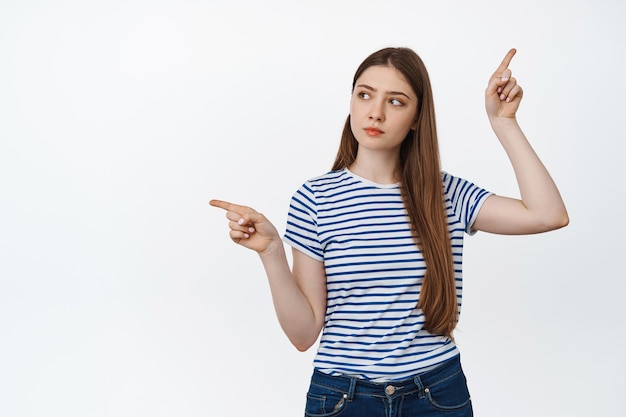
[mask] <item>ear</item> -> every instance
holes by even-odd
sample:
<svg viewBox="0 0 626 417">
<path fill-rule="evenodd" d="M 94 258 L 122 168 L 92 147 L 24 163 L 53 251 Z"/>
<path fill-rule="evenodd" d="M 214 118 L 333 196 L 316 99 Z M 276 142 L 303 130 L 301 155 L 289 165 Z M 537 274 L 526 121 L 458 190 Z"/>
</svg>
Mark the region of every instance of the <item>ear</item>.
<svg viewBox="0 0 626 417">
<path fill-rule="evenodd" d="M 418 121 L 416 119 L 412 125 L 411 125 L 410 129 L 414 131 L 417 129 L 417 125 Z"/>
</svg>

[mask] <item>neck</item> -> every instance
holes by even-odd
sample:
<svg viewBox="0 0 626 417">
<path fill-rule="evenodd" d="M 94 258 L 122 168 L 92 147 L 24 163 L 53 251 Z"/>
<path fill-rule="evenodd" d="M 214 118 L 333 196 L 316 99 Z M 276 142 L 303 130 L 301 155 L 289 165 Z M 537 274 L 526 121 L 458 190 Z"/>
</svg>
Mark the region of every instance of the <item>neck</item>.
<svg viewBox="0 0 626 417">
<path fill-rule="evenodd" d="M 392 184 L 400 182 L 401 176 L 399 161 L 399 154 L 386 154 L 362 152 L 359 149 L 355 161 L 347 168 L 353 173 L 361 177 L 379 184 Z"/>
</svg>

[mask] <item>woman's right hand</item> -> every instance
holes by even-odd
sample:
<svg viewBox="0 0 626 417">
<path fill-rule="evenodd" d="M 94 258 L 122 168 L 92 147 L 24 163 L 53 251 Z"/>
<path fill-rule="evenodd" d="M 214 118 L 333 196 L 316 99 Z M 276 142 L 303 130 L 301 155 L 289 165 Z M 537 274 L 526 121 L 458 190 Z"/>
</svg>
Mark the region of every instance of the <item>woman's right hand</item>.
<svg viewBox="0 0 626 417">
<path fill-rule="evenodd" d="M 268 219 L 262 214 L 249 207 L 235 204 L 219 200 L 212 200 L 208 203 L 212 206 L 226 210 L 226 216 L 229 220 L 230 238 L 236 243 L 240 245 L 253 250 L 260 254 L 268 250 L 273 242 L 281 242 L 280 237 L 276 229 Z"/>
</svg>

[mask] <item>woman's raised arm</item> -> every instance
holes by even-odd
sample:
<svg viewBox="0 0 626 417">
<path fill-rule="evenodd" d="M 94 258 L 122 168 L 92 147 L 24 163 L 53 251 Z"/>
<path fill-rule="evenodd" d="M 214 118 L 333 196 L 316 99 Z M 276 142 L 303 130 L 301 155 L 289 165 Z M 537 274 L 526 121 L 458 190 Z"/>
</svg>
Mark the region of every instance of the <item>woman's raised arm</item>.
<svg viewBox="0 0 626 417">
<path fill-rule="evenodd" d="M 549 173 L 531 146 L 517 122 L 515 116 L 524 92 L 512 76 L 511 71 L 508 67 L 517 50 L 511 49 L 490 79 L 485 94 L 486 109 L 492 128 L 502 145 L 510 160 L 516 176 L 521 198 L 517 199 L 493 195 L 485 201 L 473 226 L 475 230 L 504 234 L 527 234 L 544 232 L 566 226 L 569 221 L 567 211 L 557 188 Z"/>
</svg>

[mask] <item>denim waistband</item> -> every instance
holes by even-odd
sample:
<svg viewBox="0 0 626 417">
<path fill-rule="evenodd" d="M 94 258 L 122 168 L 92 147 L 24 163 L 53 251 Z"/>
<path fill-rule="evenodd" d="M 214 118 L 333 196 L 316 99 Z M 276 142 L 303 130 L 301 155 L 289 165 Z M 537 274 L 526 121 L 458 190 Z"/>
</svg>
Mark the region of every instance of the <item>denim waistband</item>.
<svg viewBox="0 0 626 417">
<path fill-rule="evenodd" d="M 386 397 L 391 398 L 417 391 L 423 392 L 427 387 L 432 386 L 456 374 L 461 371 L 460 355 L 457 355 L 431 370 L 418 374 L 411 378 L 398 381 L 379 382 L 374 382 L 355 377 L 345 376 L 334 376 L 326 374 L 318 370 L 314 370 L 311 383 L 346 394 L 346 398 L 353 399 L 355 395 L 362 395 Z"/>
</svg>

